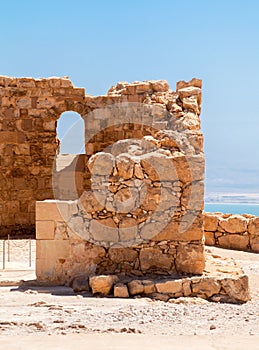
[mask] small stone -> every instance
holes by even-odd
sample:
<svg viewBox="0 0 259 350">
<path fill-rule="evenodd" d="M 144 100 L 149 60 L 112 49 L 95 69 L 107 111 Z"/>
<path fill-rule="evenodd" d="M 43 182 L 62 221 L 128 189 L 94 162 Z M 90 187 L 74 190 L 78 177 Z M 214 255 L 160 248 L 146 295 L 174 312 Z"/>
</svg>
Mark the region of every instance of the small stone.
<svg viewBox="0 0 259 350">
<path fill-rule="evenodd" d="M 144 288 L 142 282 L 139 280 L 132 280 L 132 281 L 128 283 L 128 286 L 129 292 L 131 295 L 135 295 L 140 294 L 144 292 Z"/>
<path fill-rule="evenodd" d="M 129 296 L 129 294 L 128 289 L 126 285 L 122 283 L 119 283 L 114 286 L 114 297 L 123 298 L 128 298 Z"/>
<path fill-rule="evenodd" d="M 98 276 L 93 276 L 89 278 L 89 284 L 92 290 L 93 295 L 98 293 L 102 295 L 106 295 L 110 294 L 112 288 L 114 284 L 118 281 L 118 277 L 113 275 L 102 275 Z"/>
<path fill-rule="evenodd" d="M 170 281 L 165 281 L 157 283 L 156 284 L 156 288 L 159 293 L 173 294 L 178 293 L 183 291 L 182 288 L 182 280 L 172 280 Z"/>
</svg>

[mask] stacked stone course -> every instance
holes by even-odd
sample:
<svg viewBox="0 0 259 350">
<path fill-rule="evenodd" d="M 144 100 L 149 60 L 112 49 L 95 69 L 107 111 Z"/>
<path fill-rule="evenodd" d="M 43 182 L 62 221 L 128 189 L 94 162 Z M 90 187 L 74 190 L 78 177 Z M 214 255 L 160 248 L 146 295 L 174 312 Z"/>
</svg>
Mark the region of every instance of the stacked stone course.
<svg viewBox="0 0 259 350">
<path fill-rule="evenodd" d="M 259 253 L 259 217 L 247 214 L 240 215 L 234 214 L 210 213 L 204 213 L 204 232 L 207 245 L 216 246 L 229 249 L 233 249 L 237 250 L 248 251 Z"/>
</svg>

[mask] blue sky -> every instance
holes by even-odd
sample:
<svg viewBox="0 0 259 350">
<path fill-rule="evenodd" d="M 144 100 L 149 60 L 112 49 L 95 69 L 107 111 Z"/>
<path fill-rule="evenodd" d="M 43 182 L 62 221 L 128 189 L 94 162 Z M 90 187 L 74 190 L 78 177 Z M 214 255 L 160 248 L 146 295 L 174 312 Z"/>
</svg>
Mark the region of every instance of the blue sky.
<svg viewBox="0 0 259 350">
<path fill-rule="evenodd" d="M 0 74 L 14 76 L 69 76 L 76 86 L 85 87 L 89 94 L 104 94 L 111 85 L 123 80 L 129 81 L 153 79 L 166 79 L 174 90 L 176 81 L 190 79 L 196 77 L 203 79 L 203 96 L 202 127 L 205 137 L 205 148 L 207 165 L 206 180 L 207 191 L 227 190 L 234 191 L 259 191 L 259 62 L 259 0 L 187 0 L 183 1 L 167 0 L 102 0 L 96 1 L 80 0 L 68 1 L 55 0 L 49 1 L 11 0 L 0 2 L 0 35 L 1 41 Z"/>
</svg>

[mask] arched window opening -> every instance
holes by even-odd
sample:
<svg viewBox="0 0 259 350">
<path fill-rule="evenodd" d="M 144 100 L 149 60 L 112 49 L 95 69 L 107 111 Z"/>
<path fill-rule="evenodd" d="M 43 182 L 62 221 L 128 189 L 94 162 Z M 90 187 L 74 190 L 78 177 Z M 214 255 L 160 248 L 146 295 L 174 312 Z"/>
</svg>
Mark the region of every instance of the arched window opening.
<svg viewBox="0 0 259 350">
<path fill-rule="evenodd" d="M 59 154 L 85 154 L 85 128 L 84 121 L 81 116 L 77 113 L 72 111 L 63 112 L 60 117 L 57 123 L 57 136 L 60 142 L 59 149 Z"/>
</svg>

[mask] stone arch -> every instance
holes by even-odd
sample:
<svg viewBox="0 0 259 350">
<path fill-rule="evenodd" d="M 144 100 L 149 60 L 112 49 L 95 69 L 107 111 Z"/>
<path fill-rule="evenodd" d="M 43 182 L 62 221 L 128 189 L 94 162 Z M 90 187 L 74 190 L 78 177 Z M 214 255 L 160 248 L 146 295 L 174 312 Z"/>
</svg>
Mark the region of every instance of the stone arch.
<svg viewBox="0 0 259 350">
<path fill-rule="evenodd" d="M 79 113 L 69 110 L 71 111 L 66 111 L 62 113 L 57 121 L 56 129 L 58 142 L 59 142 L 59 146 L 57 152 L 59 154 L 85 154 L 85 125 L 84 120 Z"/>
</svg>

